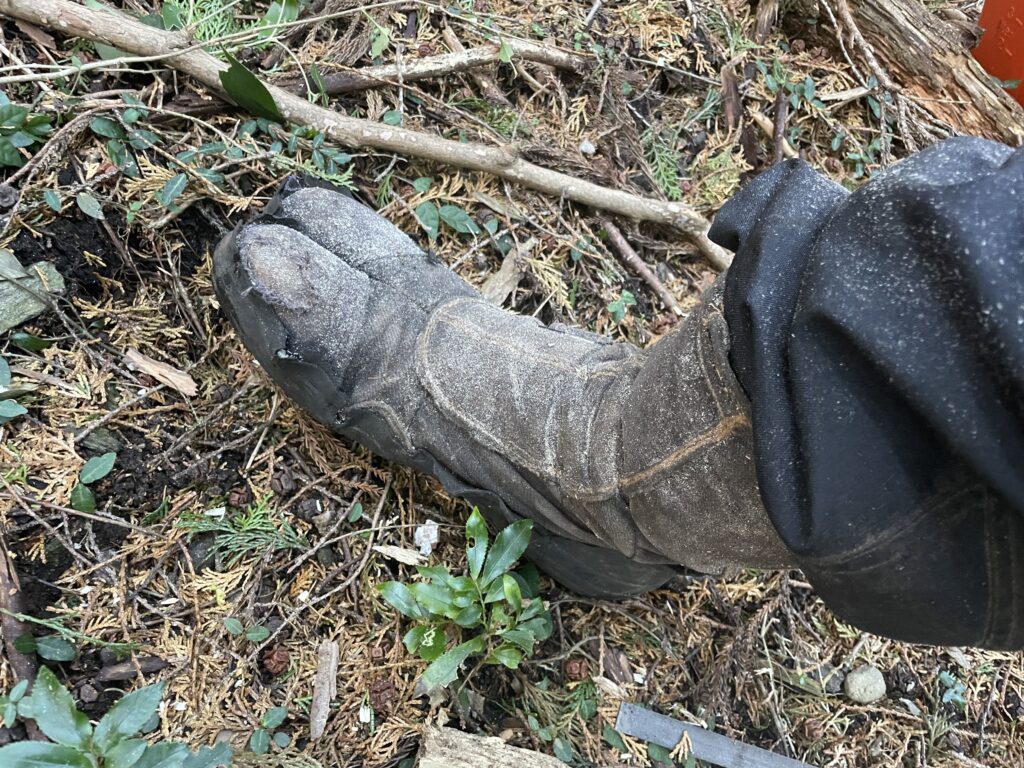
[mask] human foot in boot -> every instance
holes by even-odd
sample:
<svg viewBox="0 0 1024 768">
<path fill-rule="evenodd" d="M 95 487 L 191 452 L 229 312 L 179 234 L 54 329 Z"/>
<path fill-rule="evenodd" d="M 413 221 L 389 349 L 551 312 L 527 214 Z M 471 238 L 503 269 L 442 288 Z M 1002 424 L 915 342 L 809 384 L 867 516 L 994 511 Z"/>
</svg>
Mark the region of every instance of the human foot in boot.
<svg viewBox="0 0 1024 768">
<path fill-rule="evenodd" d="M 725 349 L 704 350 L 701 332 L 681 337 L 676 349 L 650 355 L 592 334 L 554 327 L 496 308 L 387 221 L 344 194 L 291 180 L 262 217 L 222 241 L 213 260 L 215 284 L 224 309 L 245 344 L 284 391 L 325 425 L 384 456 L 437 476 L 449 491 L 479 505 L 495 526 L 526 516 L 536 521 L 531 555 L 550 575 L 576 591 L 611 596 L 636 593 L 663 583 L 673 574 L 666 562 L 712 571 L 733 565 L 774 565 L 782 556 L 759 503 L 744 427 L 750 429 L 737 387 L 706 376 L 710 353 L 723 357 Z M 701 509 L 686 509 L 691 496 Z"/>
</svg>

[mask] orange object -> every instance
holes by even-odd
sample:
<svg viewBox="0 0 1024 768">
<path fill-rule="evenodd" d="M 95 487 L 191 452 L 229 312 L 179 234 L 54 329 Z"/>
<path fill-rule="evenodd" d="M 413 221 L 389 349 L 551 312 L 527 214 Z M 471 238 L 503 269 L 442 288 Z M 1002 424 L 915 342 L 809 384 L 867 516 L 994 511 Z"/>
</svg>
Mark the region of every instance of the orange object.
<svg viewBox="0 0 1024 768">
<path fill-rule="evenodd" d="M 1004 81 L 1024 81 L 1024 0 L 985 0 L 979 24 L 985 30 L 980 43 L 974 51 L 974 57 L 993 76 Z M 1018 85 L 1008 93 L 1024 106 L 1024 85 Z"/>
</svg>

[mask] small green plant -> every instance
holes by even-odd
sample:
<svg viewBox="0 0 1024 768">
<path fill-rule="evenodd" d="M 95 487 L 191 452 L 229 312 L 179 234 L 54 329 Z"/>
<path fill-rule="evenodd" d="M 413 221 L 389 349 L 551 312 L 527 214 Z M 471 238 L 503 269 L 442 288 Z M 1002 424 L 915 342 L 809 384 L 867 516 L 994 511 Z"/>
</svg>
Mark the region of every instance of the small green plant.
<svg viewBox="0 0 1024 768">
<path fill-rule="evenodd" d="M 25 697 L 26 683 L 20 683 L 5 697 L 0 697 L 4 726 L 10 726 L 12 714 L 25 719 L 34 719 L 40 730 L 53 742 L 23 741 L 0 747 L 0 764 L 7 768 L 157 768 L 211 768 L 230 764 L 232 752 L 228 744 L 202 748 L 195 754 L 180 742 L 160 741 L 152 744 L 139 737 L 155 729 L 159 723 L 157 712 L 164 690 L 164 683 L 147 686 L 126 695 L 107 712 L 95 727 L 91 726 L 88 716 L 76 708 L 73 698 L 47 667 L 41 667 L 30 696 Z"/>
<path fill-rule="evenodd" d="M 628 291 L 623 291 L 619 298 L 609 304 L 607 308 L 613 319 L 617 324 L 621 324 L 625 318 L 628 308 L 636 304 L 636 300 L 633 294 Z"/>
<path fill-rule="evenodd" d="M 29 680 L 22 680 L 6 695 L 0 695 L 0 726 L 7 728 L 13 727 L 18 715 L 18 704 L 24 697 L 29 685 Z"/>
<path fill-rule="evenodd" d="M 247 640 L 253 643 L 260 643 L 267 639 L 271 634 L 269 629 L 262 625 L 253 625 L 246 628 L 241 621 L 233 617 L 223 619 L 223 623 L 229 634 L 236 637 L 243 636 Z"/>
<path fill-rule="evenodd" d="M 642 139 L 646 160 L 650 167 L 655 182 L 669 200 L 678 201 L 682 199 L 684 194 L 680 181 L 680 173 L 679 168 L 682 156 L 676 145 L 678 136 L 666 140 L 652 127 L 643 132 Z"/>
<path fill-rule="evenodd" d="M 15 400 L 18 392 L 11 387 L 12 380 L 10 367 L 6 360 L 0 355 L 0 426 L 27 413 L 27 409 Z"/>
<path fill-rule="evenodd" d="M 90 513 L 96 510 L 96 501 L 95 496 L 89 486 L 107 476 L 112 469 L 116 460 L 116 453 L 110 452 L 96 457 L 90 458 L 84 465 L 79 474 L 78 482 L 71 492 L 71 505 L 73 509 L 82 512 Z"/>
<path fill-rule="evenodd" d="M 959 709 L 962 710 L 966 709 L 967 702 L 964 696 L 966 689 L 965 684 L 957 679 L 954 675 L 945 670 L 939 673 L 938 678 L 939 682 L 944 689 L 941 698 L 942 703 L 951 703 Z"/>
<path fill-rule="evenodd" d="M 491 546 L 484 518 L 475 507 L 466 525 L 468 574 L 454 577 L 444 566 L 418 567 L 418 572 L 426 580 L 407 585 L 395 580 L 378 586 L 383 598 L 401 613 L 415 621 L 415 626 L 402 638 L 407 650 L 430 662 L 422 677 L 422 682 L 427 691 L 443 687 L 455 680 L 462 664 L 472 656 L 483 655 L 483 663 L 517 668 L 524 656 L 532 653 L 535 643 L 547 638 L 551 631 L 551 616 L 537 594 L 536 585 L 522 573 L 511 570 L 528 546 L 533 521 L 521 520 L 501 530 Z M 475 633 L 471 638 L 463 640 L 464 633 Z M 449 648 L 449 636 L 458 642 Z"/>
<path fill-rule="evenodd" d="M 210 553 L 215 557 L 222 557 L 230 568 L 247 556 L 292 549 L 303 550 L 309 547 L 307 539 L 296 531 L 280 512 L 269 506 L 270 496 L 266 496 L 239 513 L 230 515 L 221 510 L 219 514 L 185 515 L 175 524 L 193 534 L 212 533 L 216 536 Z"/>
<path fill-rule="evenodd" d="M 31 115 L 29 108 L 12 104 L 4 94 L 0 91 L 0 166 L 22 167 L 28 158 L 19 150 L 30 149 L 42 143 L 52 130 L 49 115 Z"/>
<path fill-rule="evenodd" d="M 289 746 L 291 739 L 287 733 L 280 731 L 275 731 L 284 721 L 287 716 L 287 709 L 283 707 L 275 707 L 268 710 L 261 719 L 260 727 L 250 736 L 249 747 L 252 752 L 258 755 L 267 754 L 271 741 L 278 747 L 283 749 Z"/>
</svg>

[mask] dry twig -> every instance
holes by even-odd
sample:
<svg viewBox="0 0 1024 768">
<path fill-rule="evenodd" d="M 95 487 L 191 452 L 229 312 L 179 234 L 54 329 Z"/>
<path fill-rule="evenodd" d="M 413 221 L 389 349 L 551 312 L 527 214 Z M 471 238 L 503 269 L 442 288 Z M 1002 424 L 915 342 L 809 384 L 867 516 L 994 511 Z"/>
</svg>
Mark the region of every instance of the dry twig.
<svg viewBox="0 0 1024 768">
<path fill-rule="evenodd" d="M 622 260 L 638 274 L 651 288 L 666 307 L 679 317 L 684 314 L 673 296 L 656 275 L 639 256 L 631 246 L 618 228 L 610 220 L 605 220 L 602 225 L 607 232 L 611 241 Z"/>
</svg>

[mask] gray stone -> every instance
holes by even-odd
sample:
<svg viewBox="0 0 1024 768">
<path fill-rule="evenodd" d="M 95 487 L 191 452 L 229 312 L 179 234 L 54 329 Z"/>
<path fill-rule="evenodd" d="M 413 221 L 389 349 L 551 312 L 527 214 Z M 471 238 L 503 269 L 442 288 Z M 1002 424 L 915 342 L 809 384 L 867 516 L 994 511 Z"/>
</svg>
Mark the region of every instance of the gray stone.
<svg viewBox="0 0 1024 768">
<path fill-rule="evenodd" d="M 871 665 L 862 665 L 851 672 L 845 677 L 844 688 L 846 695 L 851 701 L 861 704 L 869 704 L 885 696 L 887 690 L 884 678 L 880 670 Z"/>
<path fill-rule="evenodd" d="M 118 452 L 121 447 L 120 441 L 112 431 L 104 427 L 98 427 L 84 437 L 81 441 L 82 446 L 92 453 L 99 454 L 110 452 Z"/>
<path fill-rule="evenodd" d="M 5 332 L 38 315 L 49 307 L 47 299 L 49 294 L 63 294 L 65 287 L 63 278 L 52 264 L 45 262 L 39 262 L 25 269 L 9 250 L 0 249 L 0 333 Z"/>
</svg>

